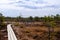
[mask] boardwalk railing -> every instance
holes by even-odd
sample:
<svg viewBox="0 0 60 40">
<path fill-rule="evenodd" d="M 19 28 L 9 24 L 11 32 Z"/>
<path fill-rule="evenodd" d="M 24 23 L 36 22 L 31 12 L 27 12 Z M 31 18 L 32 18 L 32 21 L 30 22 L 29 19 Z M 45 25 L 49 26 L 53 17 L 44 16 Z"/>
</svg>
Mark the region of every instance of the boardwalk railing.
<svg viewBox="0 0 60 40">
<path fill-rule="evenodd" d="M 11 26 L 11 24 L 8 24 L 7 27 L 8 36 L 8 40 L 17 40 L 16 36 Z"/>
</svg>

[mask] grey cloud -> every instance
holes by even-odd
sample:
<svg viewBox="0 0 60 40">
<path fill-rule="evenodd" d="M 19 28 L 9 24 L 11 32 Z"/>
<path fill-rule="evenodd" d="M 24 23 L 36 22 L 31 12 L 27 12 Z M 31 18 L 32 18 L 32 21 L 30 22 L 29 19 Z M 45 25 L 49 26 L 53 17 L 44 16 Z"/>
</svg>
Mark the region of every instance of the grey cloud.
<svg viewBox="0 0 60 40">
<path fill-rule="evenodd" d="M 19 7 L 23 7 L 31 9 L 37 9 L 40 8 L 35 6 L 23 5 L 19 5 Z"/>
<path fill-rule="evenodd" d="M 42 0 L 35 1 L 36 5 L 37 4 L 39 3 L 40 4 L 44 4 L 48 3 Z"/>
<path fill-rule="evenodd" d="M 24 0 L 27 1 L 31 1 L 29 0 Z"/>
<path fill-rule="evenodd" d="M 29 4 L 30 5 L 27 4 L 23 1 L 19 1 L 17 2 L 12 2 L 9 4 L 17 4 L 15 6 L 28 8 L 31 9 L 36 9 L 47 8 L 47 7 L 50 8 L 60 8 L 60 6 L 58 5 L 53 4 L 55 5 L 49 5 L 41 7 L 36 6 L 32 6 Z M 47 2 L 45 2 L 42 0 L 38 0 L 36 1 L 32 1 L 34 2 L 37 4 L 44 4 L 42 3 L 47 4 Z M 30 1 L 32 0 L 24 0 L 26 1 Z"/>
<path fill-rule="evenodd" d="M 31 9 L 36 9 L 47 8 L 60 8 L 60 6 L 54 5 L 49 5 L 41 7 L 36 6 L 26 5 L 17 5 L 15 6 L 23 7 Z"/>
<path fill-rule="evenodd" d="M 60 8 L 60 6 L 58 5 L 49 5 L 44 7 L 55 8 Z"/>
<path fill-rule="evenodd" d="M 24 4 L 26 2 L 20 1 L 14 3 L 20 3 Z"/>
</svg>

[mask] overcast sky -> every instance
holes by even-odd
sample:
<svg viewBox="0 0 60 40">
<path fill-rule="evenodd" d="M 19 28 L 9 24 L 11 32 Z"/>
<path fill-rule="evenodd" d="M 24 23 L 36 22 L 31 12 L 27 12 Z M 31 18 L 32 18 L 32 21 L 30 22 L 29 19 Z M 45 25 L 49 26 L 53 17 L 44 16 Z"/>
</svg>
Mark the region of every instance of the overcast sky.
<svg viewBox="0 0 60 40">
<path fill-rule="evenodd" d="M 53 15 L 60 14 L 60 0 L 0 0 L 0 12 L 3 13 L 4 16 L 9 16 L 14 17 L 19 16 L 19 15 L 24 17 L 33 16 L 40 16 L 38 17 L 48 15 Z"/>
</svg>

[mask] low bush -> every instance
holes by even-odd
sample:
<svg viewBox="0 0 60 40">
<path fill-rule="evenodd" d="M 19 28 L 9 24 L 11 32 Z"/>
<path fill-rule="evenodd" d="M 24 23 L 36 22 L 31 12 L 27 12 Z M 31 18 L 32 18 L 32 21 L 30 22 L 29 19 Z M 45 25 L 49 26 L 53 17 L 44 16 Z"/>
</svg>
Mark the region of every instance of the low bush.
<svg viewBox="0 0 60 40">
<path fill-rule="evenodd" d="M 1 24 L 0 25 L 0 29 L 4 28 L 8 25 L 4 23 L 3 23 Z"/>
</svg>

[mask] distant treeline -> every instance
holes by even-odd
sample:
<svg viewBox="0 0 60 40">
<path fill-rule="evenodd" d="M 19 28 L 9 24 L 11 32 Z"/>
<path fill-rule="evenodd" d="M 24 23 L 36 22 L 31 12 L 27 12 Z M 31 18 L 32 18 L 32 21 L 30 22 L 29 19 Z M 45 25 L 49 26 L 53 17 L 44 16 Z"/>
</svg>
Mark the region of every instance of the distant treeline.
<svg viewBox="0 0 60 40">
<path fill-rule="evenodd" d="M 21 22 L 19 21 L 24 22 L 35 22 L 36 21 L 41 22 L 45 22 L 56 21 L 60 21 L 60 15 L 58 14 L 55 15 L 57 16 L 52 15 L 50 16 L 38 17 L 39 16 L 33 17 L 32 16 L 25 18 L 20 16 L 18 17 L 4 17 L 5 21 L 16 21 Z"/>
<path fill-rule="evenodd" d="M 32 16 L 25 18 L 20 16 L 16 17 L 4 17 L 0 12 L 0 22 L 4 21 L 2 20 L 7 21 L 16 21 L 21 22 L 19 21 L 24 22 L 32 22 L 36 21 L 41 22 L 39 21 L 45 22 L 56 21 L 60 21 L 60 15 L 58 14 L 57 13 L 54 17 L 54 15 L 41 17 L 35 16 L 37 17 L 32 17 Z"/>
<path fill-rule="evenodd" d="M 26 18 L 20 16 L 16 17 L 4 17 L 2 13 L 0 13 L 0 26 L 3 22 L 7 21 L 11 21 L 12 23 L 12 21 L 17 22 L 43 22 L 48 25 L 49 24 L 53 26 L 53 25 L 58 24 L 60 25 L 60 15 L 58 14 L 49 16 L 39 17 L 38 16 L 34 17 L 31 16 Z"/>
</svg>

